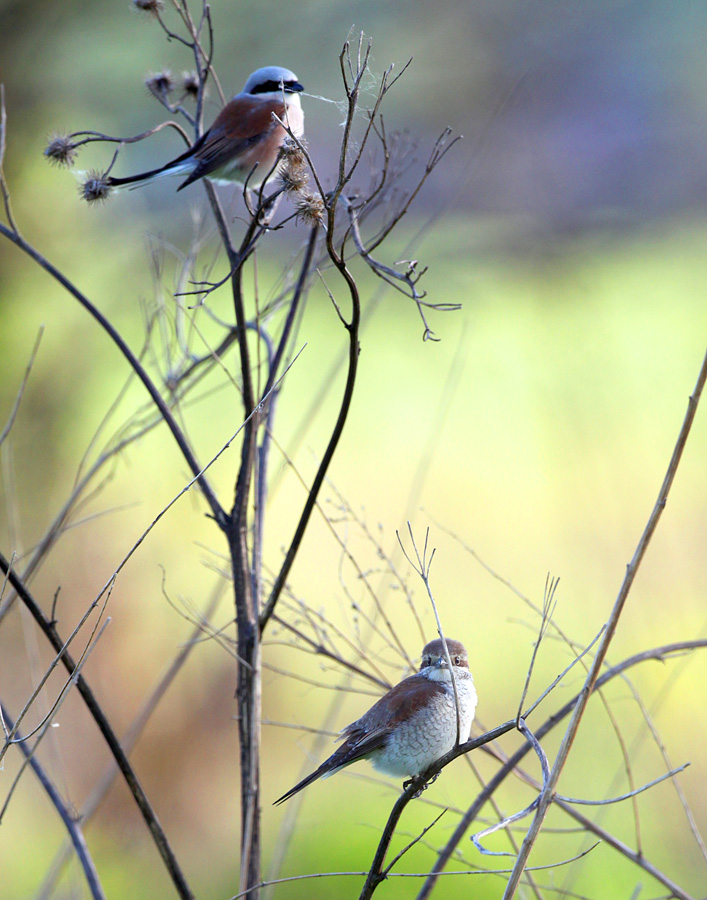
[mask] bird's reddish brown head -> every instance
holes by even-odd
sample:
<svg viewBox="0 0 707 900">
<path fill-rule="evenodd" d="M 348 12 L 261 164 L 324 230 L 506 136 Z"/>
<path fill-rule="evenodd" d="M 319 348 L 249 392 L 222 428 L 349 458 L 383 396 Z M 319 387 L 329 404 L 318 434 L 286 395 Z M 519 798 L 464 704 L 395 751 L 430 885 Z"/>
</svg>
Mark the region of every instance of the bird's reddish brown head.
<svg viewBox="0 0 707 900">
<path fill-rule="evenodd" d="M 421 663 L 421 670 L 430 666 L 439 664 L 440 659 L 445 659 L 444 645 L 441 639 L 435 639 L 427 644 L 423 649 Z M 452 664 L 454 666 L 468 669 L 469 668 L 467 651 L 462 643 L 447 637 L 446 642 Z"/>
</svg>

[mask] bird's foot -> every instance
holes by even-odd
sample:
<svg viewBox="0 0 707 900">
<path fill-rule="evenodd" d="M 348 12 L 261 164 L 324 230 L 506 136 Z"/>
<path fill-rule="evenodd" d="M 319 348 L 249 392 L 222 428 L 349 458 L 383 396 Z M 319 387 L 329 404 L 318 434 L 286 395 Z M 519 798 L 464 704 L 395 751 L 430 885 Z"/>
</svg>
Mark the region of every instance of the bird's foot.
<svg viewBox="0 0 707 900">
<path fill-rule="evenodd" d="M 412 795 L 412 799 L 416 799 L 432 784 L 436 781 L 440 773 L 438 772 L 427 782 L 422 782 L 419 786 L 418 790 Z M 408 780 L 403 783 L 403 790 L 407 789 L 411 784 L 419 783 L 419 775 Z"/>
</svg>

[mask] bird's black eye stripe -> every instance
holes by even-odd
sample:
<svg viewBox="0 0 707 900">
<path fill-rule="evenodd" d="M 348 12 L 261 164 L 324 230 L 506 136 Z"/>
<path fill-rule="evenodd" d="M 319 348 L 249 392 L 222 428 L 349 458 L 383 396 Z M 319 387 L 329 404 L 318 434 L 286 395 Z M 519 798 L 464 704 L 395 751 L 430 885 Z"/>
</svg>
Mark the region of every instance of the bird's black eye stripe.
<svg viewBox="0 0 707 900">
<path fill-rule="evenodd" d="M 280 92 L 284 89 L 285 92 L 298 92 L 303 90 L 303 86 L 296 81 L 289 81 L 281 82 L 273 80 L 269 80 L 258 85 L 253 89 L 252 94 L 267 93 L 275 93 Z"/>
</svg>

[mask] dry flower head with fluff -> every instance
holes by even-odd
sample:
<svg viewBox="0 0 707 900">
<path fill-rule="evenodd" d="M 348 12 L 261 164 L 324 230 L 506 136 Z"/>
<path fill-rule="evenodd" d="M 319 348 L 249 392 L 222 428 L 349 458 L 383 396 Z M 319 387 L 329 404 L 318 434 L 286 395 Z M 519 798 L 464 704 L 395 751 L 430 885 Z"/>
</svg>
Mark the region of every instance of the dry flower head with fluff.
<svg viewBox="0 0 707 900">
<path fill-rule="evenodd" d="M 174 80 L 169 70 L 163 70 L 162 72 L 152 73 L 145 78 L 145 84 L 150 93 L 159 99 L 163 99 L 174 90 L 175 86 Z"/>
<path fill-rule="evenodd" d="M 82 198 L 87 202 L 104 201 L 107 199 L 112 190 L 109 178 L 106 174 L 93 170 L 86 172 L 86 178 L 79 187 L 79 192 Z"/>
<path fill-rule="evenodd" d="M 310 228 L 323 223 L 326 206 L 320 194 L 305 193 L 307 194 L 300 194 L 295 201 L 297 219 Z"/>
<path fill-rule="evenodd" d="M 164 0 L 133 0 L 133 6 L 136 10 L 156 16 L 164 10 Z"/>
<path fill-rule="evenodd" d="M 291 166 L 286 163 L 281 173 L 281 184 L 285 192 L 292 194 L 300 194 L 307 184 L 309 179 L 308 173 L 302 167 L 296 166 Z"/>
<path fill-rule="evenodd" d="M 69 167 L 73 166 L 77 153 L 77 145 L 73 143 L 71 137 L 57 133 L 50 136 L 49 142 L 44 152 L 44 154 L 52 164 L 63 165 Z"/>
<path fill-rule="evenodd" d="M 186 94 L 192 97 L 197 97 L 199 90 L 199 81 L 198 74 L 194 71 L 186 71 L 181 74 L 180 84 L 181 90 Z"/>
</svg>

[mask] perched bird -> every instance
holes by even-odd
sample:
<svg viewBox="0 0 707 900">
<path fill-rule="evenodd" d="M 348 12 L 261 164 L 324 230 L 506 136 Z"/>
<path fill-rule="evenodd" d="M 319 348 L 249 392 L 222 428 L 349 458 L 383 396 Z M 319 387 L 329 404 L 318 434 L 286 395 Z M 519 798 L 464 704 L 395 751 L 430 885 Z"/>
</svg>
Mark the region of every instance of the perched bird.
<svg viewBox="0 0 707 900">
<path fill-rule="evenodd" d="M 436 639 L 427 644 L 423 650 L 420 671 L 400 682 L 371 707 L 362 717 L 342 730 L 340 737 L 345 743 L 312 773 L 277 800 L 275 804 L 283 802 L 319 778 L 329 776 L 360 759 L 369 759 L 375 768 L 389 775 L 410 777 L 418 775 L 455 746 L 457 737 L 457 710 L 452 682 L 452 674 L 447 663 L 442 640 Z M 459 704 L 459 742 L 468 740 L 477 700 L 473 679 L 469 671 L 467 651 L 459 641 L 447 639 L 447 647 L 452 664 Z"/>
<path fill-rule="evenodd" d="M 249 187 L 256 187 L 269 175 L 275 164 L 287 131 L 273 118 L 273 112 L 298 137 L 302 137 L 304 120 L 299 94 L 303 89 L 295 74 L 288 69 L 276 66 L 267 66 L 256 71 L 249 76 L 242 92 L 236 95 L 220 112 L 209 129 L 185 152 L 160 168 L 137 175 L 122 178 L 108 177 L 105 182 L 113 188 L 147 182 L 168 175 L 188 175 L 178 190 L 203 177 L 219 181 L 248 183 Z"/>
</svg>

